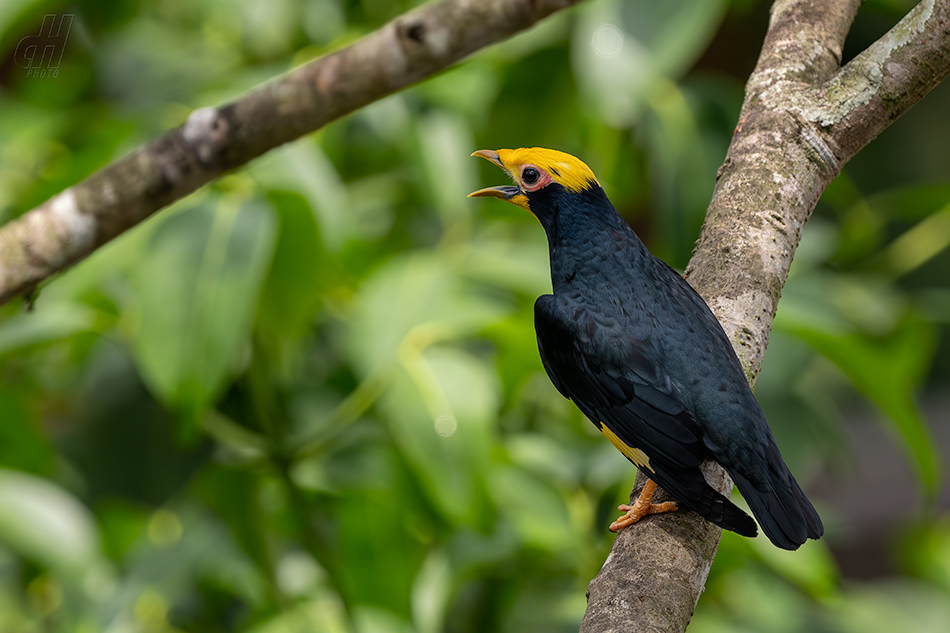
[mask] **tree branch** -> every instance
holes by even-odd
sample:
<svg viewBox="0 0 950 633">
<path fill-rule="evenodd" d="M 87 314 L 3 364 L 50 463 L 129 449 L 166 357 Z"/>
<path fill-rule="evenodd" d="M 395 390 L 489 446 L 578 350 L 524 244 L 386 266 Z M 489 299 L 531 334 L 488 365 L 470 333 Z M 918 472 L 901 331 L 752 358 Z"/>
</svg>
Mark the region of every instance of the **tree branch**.
<svg viewBox="0 0 950 633">
<path fill-rule="evenodd" d="M 861 0 L 776 0 L 758 64 L 748 82 L 739 124 L 724 162 L 686 276 L 715 312 L 736 350 L 751 384 L 759 372 L 778 301 L 804 226 L 826 187 L 853 155 L 950 73 L 950 26 L 947 0 L 926 0 L 883 37 L 843 68 L 839 68 L 843 43 Z M 690 512 L 652 516 L 620 532 L 600 574 L 588 586 L 588 609 L 581 628 L 582 633 L 633 631 L 684 631 L 702 591 L 719 542 L 720 529 Z M 710 484 L 729 496 L 733 484 L 719 465 L 707 461 L 703 469 Z M 640 474 L 631 504 L 644 479 Z"/>
<path fill-rule="evenodd" d="M 230 104 L 194 111 L 185 124 L 102 169 L 0 229 L 0 304 L 35 288 L 43 279 L 79 260 L 161 208 L 185 196 L 224 173 L 280 145 L 314 131 L 336 119 L 444 69 L 482 47 L 504 40 L 551 14 L 581 0 L 442 0 L 406 13 L 348 47 L 325 56 L 265 84 Z"/>
<path fill-rule="evenodd" d="M 810 121 L 823 127 L 827 139 L 842 164 L 847 161 L 950 74 L 950 4 L 944 0 L 927 0 L 917 5 L 896 27 L 850 62 L 821 88 L 821 95 L 828 104 L 823 110 L 810 112 Z"/>
</svg>

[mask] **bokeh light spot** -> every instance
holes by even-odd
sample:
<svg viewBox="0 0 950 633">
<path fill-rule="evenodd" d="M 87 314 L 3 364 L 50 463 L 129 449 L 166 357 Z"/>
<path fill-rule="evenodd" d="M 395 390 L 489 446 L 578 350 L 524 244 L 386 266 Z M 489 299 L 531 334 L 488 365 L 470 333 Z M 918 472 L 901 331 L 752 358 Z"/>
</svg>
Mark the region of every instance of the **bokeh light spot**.
<svg viewBox="0 0 950 633">
<path fill-rule="evenodd" d="M 449 437 L 453 435 L 457 428 L 457 423 L 454 417 L 450 415 L 443 415 L 435 420 L 435 430 L 440 436 Z"/>
<path fill-rule="evenodd" d="M 624 34 L 617 26 L 608 23 L 601 26 L 596 29 L 592 37 L 591 44 L 593 50 L 599 57 L 606 58 L 612 58 L 619 54 L 623 47 L 624 41 Z"/>
</svg>

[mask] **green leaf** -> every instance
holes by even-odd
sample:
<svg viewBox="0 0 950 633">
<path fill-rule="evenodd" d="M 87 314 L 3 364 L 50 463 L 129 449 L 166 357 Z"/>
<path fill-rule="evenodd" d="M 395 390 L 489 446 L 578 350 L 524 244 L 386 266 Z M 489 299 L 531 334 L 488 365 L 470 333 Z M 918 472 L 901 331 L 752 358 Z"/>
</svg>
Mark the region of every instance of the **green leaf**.
<svg viewBox="0 0 950 633">
<path fill-rule="evenodd" d="M 673 82 L 665 82 L 652 91 L 647 100 L 649 115 L 644 117 L 640 127 L 652 158 L 650 185 L 659 207 L 656 220 L 667 238 L 666 242 L 673 246 L 673 252 L 660 254 L 673 265 L 682 265 L 688 261 L 693 238 L 702 224 L 708 200 L 708 192 L 714 187 L 714 176 L 721 154 L 705 151 L 704 140 L 697 114 L 690 106 L 687 93 Z"/>
<path fill-rule="evenodd" d="M 271 209 L 258 201 L 237 206 L 227 201 L 210 198 L 196 208 L 166 217 L 156 230 L 139 264 L 133 298 L 128 308 L 132 352 L 145 381 L 156 396 L 194 422 L 221 392 L 228 377 L 237 370 L 241 353 L 245 349 L 259 290 L 269 262 L 274 240 L 274 221 Z"/>
<path fill-rule="evenodd" d="M 925 218 L 894 240 L 878 255 L 876 263 L 878 268 L 891 275 L 898 277 L 906 274 L 924 265 L 950 246 L 950 203 Z"/>
<path fill-rule="evenodd" d="M 28 347 L 65 339 L 78 333 L 92 330 L 96 322 L 96 314 L 94 310 L 77 303 L 59 302 L 51 305 L 44 303 L 30 312 L 19 313 L 0 322 L 0 355 L 20 351 Z"/>
<path fill-rule="evenodd" d="M 499 287 L 526 294 L 532 297 L 551 292 L 551 280 L 548 259 L 548 245 L 543 231 L 538 225 L 523 227 L 530 230 L 516 231 L 510 222 L 495 224 L 475 235 L 469 244 L 465 270 L 466 276 Z"/>
<path fill-rule="evenodd" d="M 361 288 L 347 330 L 348 346 L 361 374 L 368 375 L 376 368 L 389 366 L 408 347 L 423 348 L 435 342 L 455 339 L 471 334 L 501 318 L 508 310 L 497 299 L 480 295 L 456 273 L 457 264 L 440 252 L 430 252 L 395 258 L 366 281 Z"/>
<path fill-rule="evenodd" d="M 262 185 L 268 188 L 295 192 L 303 196 L 318 220 L 322 237 L 328 251 L 337 252 L 358 231 L 351 214 L 351 203 L 348 190 L 335 167 L 317 143 L 304 139 L 273 152 L 251 167 L 250 172 Z"/>
<path fill-rule="evenodd" d="M 465 114 L 468 120 L 485 121 L 490 119 L 492 103 L 497 97 L 499 76 L 485 60 L 473 59 L 471 63 L 455 66 L 443 73 L 419 85 L 417 90 L 428 99 L 443 108 Z M 467 158 L 470 152 L 463 152 L 462 155 Z"/>
<path fill-rule="evenodd" d="M 404 620 L 387 610 L 371 606 L 360 606 L 355 610 L 354 618 L 356 633 L 413 633 L 414 629 L 409 622 Z"/>
<path fill-rule="evenodd" d="M 86 507 L 64 489 L 44 479 L 14 471 L 0 469 L 0 540 L 23 556 L 39 563 L 48 568 L 78 579 L 95 563 L 101 559 L 98 528 L 92 515 Z"/>
<path fill-rule="evenodd" d="M 408 353 L 403 356 L 400 370 L 395 372 L 391 386 L 382 396 L 378 405 L 384 414 L 394 438 L 433 504 L 455 523 L 461 523 L 471 526 L 481 526 L 484 518 L 484 482 L 480 479 L 485 470 L 484 461 L 489 452 L 491 430 L 499 402 L 499 389 L 495 378 L 483 362 L 464 351 L 446 346 L 429 348 L 420 353 Z"/>
<path fill-rule="evenodd" d="M 558 552 L 569 550 L 576 545 L 576 535 L 571 527 L 571 519 L 567 505 L 556 489 L 525 470 L 514 466 L 497 466 L 490 471 L 490 489 L 501 514 L 513 523 L 522 542 L 545 551 Z"/>
<path fill-rule="evenodd" d="M 265 578 L 274 574 L 274 558 L 266 534 L 266 514 L 261 507 L 263 496 L 262 492 L 263 480 L 259 475 L 247 470 L 222 467 L 206 468 L 196 477 L 192 487 L 196 498 L 201 499 L 207 508 L 213 512 L 222 520 L 236 542 L 254 563 Z"/>
<path fill-rule="evenodd" d="M 55 462 L 55 452 L 38 424 L 34 423 L 22 399 L 15 394 L 0 390 L 0 455 L 0 462 L 5 466 L 39 474 L 49 474 Z"/>
<path fill-rule="evenodd" d="M 254 461 L 264 459 L 267 454 L 267 441 L 265 437 L 245 427 L 238 424 L 220 412 L 212 409 L 202 418 L 202 429 L 227 451 L 224 457 L 239 461 Z"/>
<path fill-rule="evenodd" d="M 131 551 L 145 532 L 150 513 L 147 508 L 120 498 L 113 498 L 97 503 L 96 513 L 102 534 L 103 544 L 106 555 L 117 562 L 122 561 Z"/>
<path fill-rule="evenodd" d="M 861 392 L 885 412 L 912 457 L 922 484 L 929 495 L 934 495 L 941 478 L 942 466 L 935 447 L 935 441 L 913 397 L 914 390 L 918 387 L 931 363 L 935 346 L 935 333 L 932 325 L 917 318 L 909 317 L 890 335 L 873 337 L 855 332 L 826 331 L 783 322 L 783 326 L 800 337 L 841 369 Z"/>
<path fill-rule="evenodd" d="M 418 527 L 427 528 L 408 489 L 396 486 L 357 496 L 341 496 L 338 506 L 340 529 L 335 550 L 344 564 L 338 580 L 349 604 L 358 603 L 354 612 L 371 605 L 405 621 L 411 617 L 410 600 L 413 579 L 425 556 L 426 545 L 419 540 Z M 385 485 L 405 482 L 404 477 L 396 477 L 396 481 L 379 482 Z M 367 633 L 387 628 L 367 628 Z"/>
<path fill-rule="evenodd" d="M 284 358 L 300 347 L 300 341 L 311 329 L 328 283 L 329 266 L 314 216 L 301 197 L 293 195 L 272 195 L 280 222 L 279 234 L 273 260 L 263 288 L 258 314 L 258 325 L 270 343 L 279 348 Z"/>
<path fill-rule="evenodd" d="M 454 587 L 451 567 L 447 555 L 440 549 L 433 549 L 427 556 L 414 580 L 411 599 L 414 624 L 418 633 L 438 633 L 443 630 L 443 625 Z"/>
<path fill-rule="evenodd" d="M 608 123 L 616 127 L 626 127 L 635 122 L 651 93 L 686 71 L 701 53 L 716 31 L 725 13 L 726 3 L 722 0 L 678 0 L 666 2 L 605 0 L 585 6 L 579 13 L 572 50 L 576 77 L 582 91 Z"/>
<path fill-rule="evenodd" d="M 425 164 L 429 191 L 433 193 L 433 201 L 440 212 L 445 226 L 449 226 L 455 219 L 468 217 L 472 206 L 466 195 L 477 188 L 475 176 L 477 165 L 469 155 L 474 142 L 466 122 L 462 117 L 436 111 L 426 117 L 419 124 L 420 143 Z"/>
<path fill-rule="evenodd" d="M 327 590 L 323 589 L 306 601 L 282 608 L 280 612 L 244 630 L 248 633 L 343 633 L 350 631 L 344 607 L 338 597 Z"/>
<path fill-rule="evenodd" d="M 49 0 L 5 0 L 0 6 L 0 45 L 5 48 L 9 45 L 15 48 L 17 44 L 9 37 L 16 32 L 11 28 L 24 16 L 31 14 L 40 14 L 44 8 L 50 8 L 56 5 Z M 30 23 L 35 23 L 35 17 Z"/>
<path fill-rule="evenodd" d="M 945 514 L 929 525 L 924 524 L 905 535 L 903 539 L 901 557 L 904 567 L 912 574 L 929 581 L 950 594 L 950 515 Z"/>
</svg>

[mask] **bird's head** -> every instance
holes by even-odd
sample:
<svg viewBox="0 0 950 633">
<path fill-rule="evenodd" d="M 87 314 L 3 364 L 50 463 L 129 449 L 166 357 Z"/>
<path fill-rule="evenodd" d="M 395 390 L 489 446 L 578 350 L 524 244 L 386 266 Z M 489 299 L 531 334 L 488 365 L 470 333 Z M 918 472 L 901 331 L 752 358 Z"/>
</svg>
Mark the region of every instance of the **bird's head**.
<svg viewBox="0 0 950 633">
<path fill-rule="evenodd" d="M 573 156 L 556 150 L 541 148 L 520 148 L 518 149 L 478 150 L 472 154 L 486 159 L 497 165 L 511 177 L 515 184 L 485 188 L 471 193 L 469 197 L 496 197 L 520 206 L 533 214 L 546 226 L 548 218 L 547 214 L 555 212 L 564 197 L 578 199 L 591 195 L 598 197 L 605 196 L 593 172 L 585 163 Z"/>
</svg>

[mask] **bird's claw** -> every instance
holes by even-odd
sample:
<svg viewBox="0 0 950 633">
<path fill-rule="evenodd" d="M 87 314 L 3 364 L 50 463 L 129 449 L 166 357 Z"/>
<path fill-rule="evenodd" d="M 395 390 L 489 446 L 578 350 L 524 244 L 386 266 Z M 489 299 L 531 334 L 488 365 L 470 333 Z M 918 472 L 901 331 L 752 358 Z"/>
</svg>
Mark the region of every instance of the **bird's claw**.
<svg viewBox="0 0 950 633">
<path fill-rule="evenodd" d="M 609 527 L 610 531 L 616 532 L 637 522 L 644 516 L 677 510 L 679 505 L 674 501 L 668 501 L 660 503 L 652 503 L 652 497 L 657 485 L 652 480 L 648 480 L 635 503 L 631 505 L 623 504 L 618 506 L 618 510 L 627 513 L 613 522 Z"/>
<path fill-rule="evenodd" d="M 618 506 L 618 510 L 627 514 L 620 517 L 609 526 L 610 531 L 616 532 L 637 522 L 646 515 L 668 512 L 677 510 L 679 505 L 674 501 L 667 501 L 657 504 L 645 504 L 638 508 L 636 504 L 631 506 L 626 504 Z"/>
</svg>

